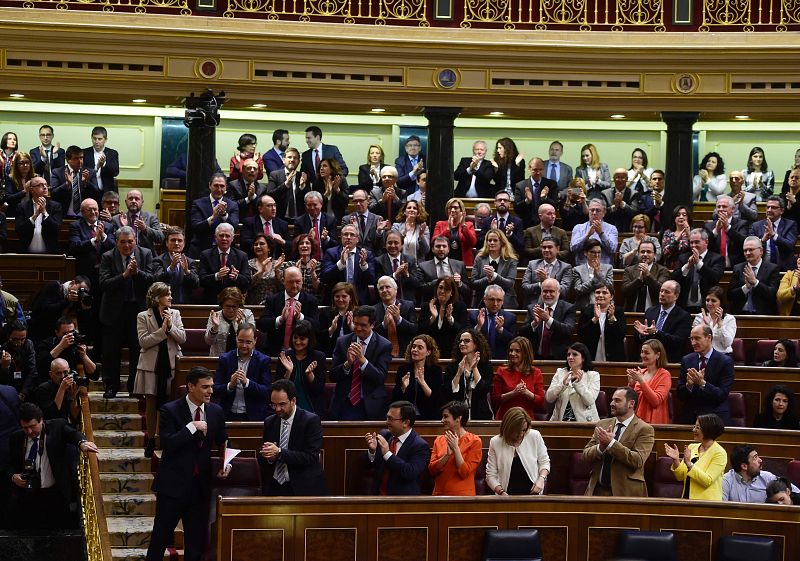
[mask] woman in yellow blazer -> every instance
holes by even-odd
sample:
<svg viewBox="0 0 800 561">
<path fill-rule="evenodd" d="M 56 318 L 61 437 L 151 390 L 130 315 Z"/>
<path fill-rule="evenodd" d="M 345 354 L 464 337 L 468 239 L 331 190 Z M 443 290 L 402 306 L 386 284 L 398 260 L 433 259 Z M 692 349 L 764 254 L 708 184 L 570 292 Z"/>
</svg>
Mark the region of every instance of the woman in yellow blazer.
<svg viewBox="0 0 800 561">
<path fill-rule="evenodd" d="M 797 269 L 784 272 L 778 289 L 777 296 L 779 311 L 780 316 L 796 315 L 800 310 L 800 273 L 800 256 L 797 261 Z"/>
<path fill-rule="evenodd" d="M 697 500 L 722 500 L 722 480 L 727 462 L 727 454 L 723 447 L 715 440 L 724 433 L 724 425 L 722 419 L 715 414 L 698 415 L 693 431 L 694 437 L 697 442 L 684 447 L 683 462 L 680 458 L 678 448 L 665 442 L 665 452 L 673 461 L 671 468 L 677 480 L 685 482 L 682 498 Z"/>
</svg>

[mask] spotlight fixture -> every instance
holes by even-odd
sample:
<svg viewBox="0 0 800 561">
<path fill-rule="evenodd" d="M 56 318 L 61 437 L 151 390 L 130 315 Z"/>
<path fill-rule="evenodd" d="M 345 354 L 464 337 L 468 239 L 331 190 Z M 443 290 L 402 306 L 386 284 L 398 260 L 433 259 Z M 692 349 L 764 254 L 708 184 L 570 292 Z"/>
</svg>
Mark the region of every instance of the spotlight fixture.
<svg viewBox="0 0 800 561">
<path fill-rule="evenodd" d="M 491 116 L 503 116 L 504 114 L 504 112 L 500 111 L 493 111 L 488 114 Z"/>
<path fill-rule="evenodd" d="M 376 107 L 371 109 L 371 112 L 376 113 L 382 113 L 386 112 L 386 108 Z"/>
<path fill-rule="evenodd" d="M 610 118 L 615 119 L 623 119 L 627 116 L 623 114 L 612 114 L 611 113 Z"/>
<path fill-rule="evenodd" d="M 25 96 L 24 94 L 14 92 L 16 93 L 11 93 L 10 92 L 9 97 L 14 98 L 24 98 Z"/>
<path fill-rule="evenodd" d="M 136 99 L 132 99 L 132 102 L 137 104 L 146 103 L 147 101 L 146 99 L 142 98 L 134 98 Z"/>
</svg>

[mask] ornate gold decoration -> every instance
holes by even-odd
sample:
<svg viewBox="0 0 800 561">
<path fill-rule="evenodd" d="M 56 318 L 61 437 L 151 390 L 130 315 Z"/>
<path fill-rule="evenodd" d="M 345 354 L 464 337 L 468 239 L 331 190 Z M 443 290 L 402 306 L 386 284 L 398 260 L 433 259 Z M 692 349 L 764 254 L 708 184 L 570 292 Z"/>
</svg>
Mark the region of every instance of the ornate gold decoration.
<svg viewBox="0 0 800 561">
<path fill-rule="evenodd" d="M 699 86 L 700 80 L 696 74 L 690 73 L 682 73 L 674 77 L 672 83 L 673 90 L 679 93 L 686 94 L 690 94 L 695 92 Z"/>
<path fill-rule="evenodd" d="M 473 22 L 487 23 L 488 22 L 505 22 L 506 28 L 513 28 L 513 24 L 511 20 L 511 5 L 510 0 L 465 0 L 464 7 L 464 18 L 460 25 L 463 28 L 469 28 Z"/>
<path fill-rule="evenodd" d="M 795 24 L 800 23 L 800 0 L 781 0 L 780 13 L 780 24 L 777 29 L 779 31 L 787 31 L 786 24 L 794 23 Z"/>
<path fill-rule="evenodd" d="M 616 6 L 616 21 L 614 30 L 622 30 L 624 26 L 647 27 L 655 26 L 661 30 L 665 29 L 663 24 L 664 14 L 664 7 L 663 0 L 618 0 Z"/>
<path fill-rule="evenodd" d="M 752 31 L 751 12 L 752 6 L 749 0 L 704 0 L 703 4 L 702 23 L 699 29 L 701 31 L 709 31 L 711 26 L 740 26 L 746 31 Z"/>
<path fill-rule="evenodd" d="M 124 11 L 128 11 L 132 8 L 137 13 L 142 14 L 146 13 L 148 8 L 157 8 L 160 10 L 174 10 L 182 15 L 191 15 L 191 10 L 188 4 L 188 0 L 70 0 L 57 0 L 56 4 L 56 8 L 62 10 L 67 10 L 72 6 L 99 6 L 103 12 L 115 12 L 119 7 Z M 51 8 L 53 1 L 46 1 L 26 0 L 22 6 L 26 8 L 33 8 L 46 6 Z"/>
<path fill-rule="evenodd" d="M 540 4 L 540 11 L 539 20 L 543 29 L 548 24 L 554 24 L 565 25 L 567 24 L 588 25 L 588 5 L 587 0 L 543 0 Z"/>
<path fill-rule="evenodd" d="M 377 25 L 385 25 L 387 20 L 406 21 L 416 21 L 420 27 L 428 27 L 430 23 L 426 20 L 424 0 L 228 0 L 228 6 L 223 15 L 232 19 L 238 13 L 262 13 L 270 20 L 279 20 L 284 16 L 297 17 L 302 21 L 310 21 L 315 18 L 338 19 L 345 23 L 354 23 L 370 20 Z"/>
</svg>

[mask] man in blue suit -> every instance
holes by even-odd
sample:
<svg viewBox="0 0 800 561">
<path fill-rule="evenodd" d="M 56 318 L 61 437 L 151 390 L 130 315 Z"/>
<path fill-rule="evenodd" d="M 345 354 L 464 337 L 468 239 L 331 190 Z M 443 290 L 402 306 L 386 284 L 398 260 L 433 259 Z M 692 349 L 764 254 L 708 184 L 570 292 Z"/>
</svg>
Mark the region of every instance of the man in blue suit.
<svg viewBox="0 0 800 561">
<path fill-rule="evenodd" d="M 280 379 L 273 385 L 271 395 L 271 405 L 276 414 L 264 420 L 263 443 L 257 457 L 261 470 L 262 478 L 262 494 L 268 496 L 323 496 L 328 494 L 324 473 L 319 460 L 319 454 L 323 441 L 323 433 L 320 417 L 297 406 L 296 391 L 295 385 L 290 380 Z"/>
<path fill-rule="evenodd" d="M 91 130 L 92 147 L 88 147 L 83 150 L 83 159 L 87 169 L 93 170 L 96 177 L 98 187 L 102 194 L 111 191 L 118 192 L 116 178 L 119 174 L 119 155 L 116 150 L 106 147 L 107 137 L 107 131 L 105 127 L 97 126 Z"/>
<path fill-rule="evenodd" d="M 309 191 L 304 197 L 306 213 L 297 217 L 294 223 L 294 236 L 301 234 L 310 234 L 317 242 L 313 257 L 318 260 L 322 260 L 322 254 L 327 250 L 338 246 L 337 229 L 336 221 L 333 215 L 322 212 L 323 198 L 318 191 Z"/>
<path fill-rule="evenodd" d="M 353 284 L 356 290 L 360 303 L 366 303 L 370 301 L 368 287 L 375 283 L 374 270 L 374 261 L 372 253 L 364 248 L 358 248 L 358 228 L 354 225 L 350 224 L 343 227 L 341 231 L 342 246 L 329 249 L 325 252 L 322 261 L 322 280 L 328 287 L 332 287 L 338 282 L 347 282 Z"/>
<path fill-rule="evenodd" d="M 484 293 L 483 306 L 478 310 L 474 310 L 469 313 L 470 326 L 479 330 L 486 338 L 491 351 L 491 359 L 506 359 L 508 346 L 510 342 L 517 334 L 516 315 L 501 309 L 504 301 L 505 293 L 502 287 L 492 284 L 487 287 Z"/>
<path fill-rule="evenodd" d="M 417 190 L 416 179 L 419 174 L 425 169 L 426 159 L 425 155 L 421 153 L 421 141 L 419 137 L 415 135 L 411 135 L 407 139 L 404 146 L 406 154 L 398 157 L 395 161 L 395 167 L 398 172 L 397 186 L 406 192 L 406 195 L 411 194 Z"/>
<path fill-rule="evenodd" d="M 337 340 L 333 354 L 332 367 L 330 374 L 331 381 L 336 383 L 335 393 L 331 407 L 332 418 L 336 420 L 381 420 L 384 416 L 387 392 L 384 384 L 391 359 L 391 343 L 373 331 L 376 320 L 374 307 L 361 305 L 353 312 L 353 333 L 341 337 Z"/>
<path fill-rule="evenodd" d="M 96 175 L 84 166 L 83 151 L 78 146 L 72 145 L 66 149 L 66 165 L 53 171 L 51 181 L 51 197 L 62 206 L 65 216 L 74 217 L 80 216 L 80 204 L 86 198 L 91 198 L 100 203 L 101 193 L 98 187 Z"/>
<path fill-rule="evenodd" d="M 782 217 L 785 208 L 783 199 L 778 196 L 770 196 L 766 202 L 766 218 L 753 224 L 750 230 L 751 235 L 759 237 L 764 247 L 764 260 L 778 266 L 781 272 L 795 268 L 794 246 L 798 233 L 797 222 Z"/>
<path fill-rule="evenodd" d="M 487 217 L 480 222 L 477 248 L 482 248 L 485 241 L 486 233 L 492 228 L 497 228 L 501 230 L 511 244 L 517 254 L 520 255 L 523 248 L 523 238 L 524 228 L 522 219 L 517 216 L 512 215 L 509 211 L 510 201 L 510 196 L 504 189 L 495 193 L 495 213 Z"/>
<path fill-rule="evenodd" d="M 222 407 L 210 402 L 213 391 L 213 376 L 207 368 L 198 366 L 191 369 L 187 375 L 187 396 L 166 404 L 160 408 L 159 433 L 163 452 L 153 484 L 153 489 L 157 498 L 155 519 L 146 558 L 147 561 L 161 561 L 167 546 L 173 543 L 173 532 L 179 520 L 183 520 L 184 542 L 184 558 L 188 561 L 200 561 L 207 544 L 208 513 L 212 478 L 211 449 L 213 444 L 217 445 L 219 456 L 224 459 L 228 439 Z M 216 478 L 225 479 L 230 472 L 230 464 L 217 473 Z"/>
<path fill-rule="evenodd" d="M 236 336 L 236 349 L 220 355 L 214 381 L 215 400 L 223 409 L 226 421 L 262 421 L 268 414 L 267 401 L 272 385 L 269 357 L 255 350 L 256 338 L 256 328 L 253 324 L 244 323 L 239 326 Z"/>
<path fill-rule="evenodd" d="M 663 345 L 667 352 L 668 362 L 675 363 L 679 362 L 685 351 L 687 338 L 691 330 L 692 318 L 685 310 L 677 305 L 680 292 L 680 286 L 675 280 L 667 280 L 662 285 L 659 291 L 659 304 L 652 306 L 646 310 L 643 323 L 636 320 L 634 324 L 636 341 L 640 344 L 649 338 L 658 339 Z"/>
<path fill-rule="evenodd" d="M 244 294 L 251 283 L 251 274 L 247 255 L 242 251 L 232 246 L 234 236 L 233 225 L 226 223 L 221 223 L 216 228 L 215 236 L 216 246 L 203 251 L 200 256 L 198 271 L 200 285 L 204 292 L 203 298 L 205 303 L 212 304 L 216 302 L 218 294 L 225 288 L 232 286 L 239 288 Z"/>
<path fill-rule="evenodd" d="M 42 125 L 39 130 L 40 145 L 33 148 L 29 152 L 31 157 L 33 170 L 39 175 L 45 178 L 48 183 L 52 183 L 52 172 L 65 166 L 65 150 L 57 144 L 53 146 L 54 130 L 51 125 Z"/>
<path fill-rule="evenodd" d="M 270 256 L 274 259 L 278 259 L 281 254 L 289 253 L 291 247 L 287 222 L 277 216 L 277 207 L 275 199 L 268 195 L 261 195 L 258 205 L 258 214 L 251 217 L 245 218 L 240 233 L 240 246 L 249 256 L 253 256 L 253 242 L 257 234 L 266 234 Z"/>
<path fill-rule="evenodd" d="M 18 205 L 16 210 L 15 225 L 16 231 L 20 239 L 20 253 L 42 253 L 58 254 L 63 253 L 59 246 L 58 238 L 63 216 L 62 207 L 58 202 L 47 198 L 48 185 L 43 177 L 36 177 L 30 180 L 30 197 L 24 200 Z"/>
<path fill-rule="evenodd" d="M 227 186 L 225 175 L 221 173 L 214 173 L 211 178 L 209 185 L 210 196 L 194 200 L 190 212 L 191 238 L 189 256 L 199 258 L 202 251 L 211 248 L 216 227 L 222 223 L 227 223 L 232 225 L 235 230 L 239 224 L 239 208 L 235 201 L 226 196 Z"/>
<path fill-rule="evenodd" d="M 377 433 L 367 433 L 366 438 L 368 449 L 368 459 L 374 466 L 372 493 L 376 495 L 420 495 L 420 477 L 427 467 L 431 453 L 430 446 L 413 428 L 416 414 L 413 404 L 407 401 L 396 401 L 390 405 L 386 418 L 387 429 Z"/>
<path fill-rule="evenodd" d="M 305 137 L 309 150 L 303 152 L 301 162 L 301 171 L 307 173 L 307 179 L 309 184 L 313 184 L 317 176 L 317 172 L 321 161 L 327 158 L 333 158 L 338 162 L 341 168 L 343 177 L 346 178 L 349 172 L 348 168 L 338 148 L 333 145 L 322 145 L 322 132 L 320 128 L 316 126 L 310 126 L 305 131 Z"/>
<path fill-rule="evenodd" d="M 692 329 L 690 339 L 694 352 L 681 358 L 681 367 L 677 389 L 677 396 L 683 403 L 679 422 L 683 424 L 693 424 L 698 415 L 713 413 L 721 417 L 726 426 L 730 426 L 731 420 L 728 404 L 728 396 L 735 378 L 733 359 L 727 355 L 714 350 L 712 346 L 713 332 L 708 325 L 701 324 Z"/>
<path fill-rule="evenodd" d="M 290 139 L 288 130 L 282 129 L 277 129 L 272 133 L 273 148 L 263 154 L 262 158 L 266 171 L 265 175 L 268 177 L 271 172 L 284 169 L 284 153 L 289 147 Z"/>
<path fill-rule="evenodd" d="M 69 245 L 68 254 L 76 258 L 76 274 L 87 276 L 92 282 L 95 287 L 99 281 L 99 267 L 102 254 L 114 248 L 115 242 L 112 224 L 99 220 L 99 208 L 96 201 L 88 197 L 81 203 L 81 211 L 82 219 L 71 223 L 69 229 Z"/>
</svg>

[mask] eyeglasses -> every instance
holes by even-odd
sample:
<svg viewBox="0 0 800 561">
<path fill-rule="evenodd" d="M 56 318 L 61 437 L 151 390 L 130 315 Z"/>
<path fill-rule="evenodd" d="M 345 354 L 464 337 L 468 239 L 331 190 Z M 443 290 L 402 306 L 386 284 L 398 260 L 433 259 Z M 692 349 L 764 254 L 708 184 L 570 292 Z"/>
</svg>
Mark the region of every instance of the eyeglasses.
<svg viewBox="0 0 800 561">
<path fill-rule="evenodd" d="M 460 339 L 459 342 L 459 344 L 468 344 L 472 342 L 472 339 Z"/>
<path fill-rule="evenodd" d="M 285 402 L 275 403 L 270 403 L 270 404 L 273 409 L 281 409 L 287 407 L 289 404 L 289 402 Z"/>
<path fill-rule="evenodd" d="M 395 418 L 388 415 L 386 417 L 386 421 L 396 421 L 398 422 L 404 420 L 401 418 Z"/>
</svg>

